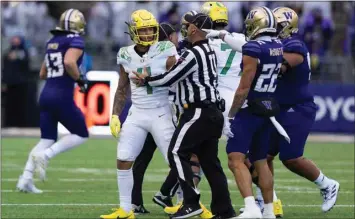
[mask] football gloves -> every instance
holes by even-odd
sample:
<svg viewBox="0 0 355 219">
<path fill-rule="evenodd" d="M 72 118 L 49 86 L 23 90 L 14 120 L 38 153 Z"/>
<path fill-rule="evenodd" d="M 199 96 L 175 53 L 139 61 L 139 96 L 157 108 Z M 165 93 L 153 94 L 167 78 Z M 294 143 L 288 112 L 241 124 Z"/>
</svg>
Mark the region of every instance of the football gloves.
<svg viewBox="0 0 355 219">
<path fill-rule="evenodd" d="M 80 75 L 79 79 L 76 80 L 77 85 L 79 86 L 81 94 L 82 93 L 86 93 L 88 89 L 88 81 L 85 75 Z"/>
<path fill-rule="evenodd" d="M 219 38 L 220 34 L 222 33 L 224 34 L 228 34 L 228 31 L 224 30 L 219 30 L 221 31 L 210 29 L 202 29 L 203 31 L 207 33 L 206 38 Z"/>
<path fill-rule="evenodd" d="M 110 123 L 110 127 L 111 133 L 115 138 L 117 138 L 121 128 L 121 123 L 118 116 L 116 115 L 112 115 Z"/>
</svg>

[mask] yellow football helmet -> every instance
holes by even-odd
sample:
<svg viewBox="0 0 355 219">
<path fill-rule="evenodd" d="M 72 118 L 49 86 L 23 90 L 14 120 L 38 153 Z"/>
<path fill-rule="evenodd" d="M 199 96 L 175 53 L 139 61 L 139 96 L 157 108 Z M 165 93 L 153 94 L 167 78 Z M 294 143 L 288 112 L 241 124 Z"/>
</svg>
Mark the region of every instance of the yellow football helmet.
<svg viewBox="0 0 355 219">
<path fill-rule="evenodd" d="M 228 10 L 226 6 L 222 3 L 220 2 L 213 2 L 209 1 L 204 3 L 201 8 L 201 12 L 209 16 L 212 20 L 214 24 L 222 24 L 226 26 L 228 25 Z"/>
<path fill-rule="evenodd" d="M 136 45 L 137 44 L 145 46 L 149 46 L 152 45 L 158 41 L 159 37 L 159 24 L 153 14 L 147 10 L 141 9 L 142 10 L 137 10 L 132 13 L 130 22 L 128 24 L 129 30 L 129 34 Z M 154 32 L 153 34 L 145 35 L 141 35 L 138 33 L 140 29 L 144 29 L 147 28 L 154 28 Z M 153 38 L 150 40 L 142 40 L 143 37 L 149 38 Z"/>
<path fill-rule="evenodd" d="M 57 26 L 55 30 L 63 31 L 67 31 L 79 34 L 84 34 L 85 32 L 86 23 L 84 15 L 78 10 L 76 9 L 69 9 L 62 13 L 62 14 L 59 21 L 59 25 Z"/>
<path fill-rule="evenodd" d="M 186 14 L 195 15 L 199 13 L 197 11 L 191 10 L 193 11 L 189 11 L 185 13 L 182 17 L 181 22 L 181 27 L 180 31 L 182 36 L 185 38 L 187 37 L 187 25 L 188 23 L 184 18 Z"/>
<path fill-rule="evenodd" d="M 283 39 L 288 37 L 292 34 L 298 32 L 298 16 L 296 12 L 290 8 L 284 7 L 278 7 L 273 10 L 273 13 L 276 19 L 278 27 L 278 37 L 282 38 Z"/>
<path fill-rule="evenodd" d="M 245 26 L 245 35 L 247 40 L 251 40 L 255 38 L 258 35 L 262 33 L 276 33 L 277 23 L 275 18 L 273 14 L 269 8 L 265 7 L 256 7 L 249 12 L 244 22 Z"/>
</svg>

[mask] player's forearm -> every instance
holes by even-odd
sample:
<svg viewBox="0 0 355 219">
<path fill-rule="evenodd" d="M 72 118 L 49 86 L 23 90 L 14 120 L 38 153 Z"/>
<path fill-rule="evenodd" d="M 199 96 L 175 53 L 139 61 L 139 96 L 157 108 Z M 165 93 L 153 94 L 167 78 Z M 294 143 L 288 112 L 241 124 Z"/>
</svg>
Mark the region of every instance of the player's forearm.
<svg viewBox="0 0 355 219">
<path fill-rule="evenodd" d="M 114 103 L 113 108 L 112 115 L 117 115 L 119 116 L 122 112 L 124 108 L 126 102 L 127 96 L 127 90 L 125 90 L 124 88 L 122 89 L 117 90 L 114 99 Z"/>
<path fill-rule="evenodd" d="M 80 76 L 80 72 L 78 67 L 76 63 L 77 62 L 64 62 L 65 68 L 69 75 L 76 81 L 78 80 Z"/>
<path fill-rule="evenodd" d="M 147 83 L 151 86 L 172 86 L 174 85 L 185 78 L 194 71 L 196 70 L 196 62 L 195 58 L 191 59 L 192 60 L 187 61 L 183 64 L 181 64 L 181 62 L 176 63 L 169 71 L 163 74 L 157 76 L 151 77 L 147 77 L 146 79 L 146 83 Z"/>
<path fill-rule="evenodd" d="M 45 80 L 47 77 L 47 71 L 46 67 L 44 63 L 42 63 L 42 64 L 39 76 L 41 80 Z"/>
<path fill-rule="evenodd" d="M 234 118 L 234 117 L 243 105 L 248 95 L 250 88 L 238 88 L 238 90 L 236 91 L 232 105 L 228 115 L 229 118 Z"/>
</svg>

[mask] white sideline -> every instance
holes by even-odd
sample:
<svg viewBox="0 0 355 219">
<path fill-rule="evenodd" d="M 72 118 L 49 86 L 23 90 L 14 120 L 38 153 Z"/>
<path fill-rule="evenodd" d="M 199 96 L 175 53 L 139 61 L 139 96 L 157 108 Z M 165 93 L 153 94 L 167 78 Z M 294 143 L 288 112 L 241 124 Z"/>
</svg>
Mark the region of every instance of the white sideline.
<svg viewBox="0 0 355 219">
<path fill-rule="evenodd" d="M 106 203 L 108 204 L 102 203 L 44 203 L 24 204 L 14 204 L 4 203 L 0 205 L 3 206 L 118 206 L 118 204 Z M 283 205 L 283 207 L 298 208 L 309 208 L 320 207 L 320 205 Z M 354 205 L 335 205 L 335 208 L 339 207 L 346 208 L 354 208 Z M 155 205 L 157 204 L 145 204 L 145 206 L 160 208 L 162 207 Z M 243 205 L 232 205 L 235 207 L 243 207 Z"/>
<path fill-rule="evenodd" d="M 342 135 L 330 133 L 313 133 L 309 136 L 308 141 L 313 142 L 335 143 L 354 143 L 355 141 L 354 135 Z M 3 128 L 1 131 L 2 137 L 38 137 L 40 136 L 40 132 L 39 128 Z M 110 134 L 106 135 L 89 135 L 93 138 L 111 138 Z M 224 136 L 221 138 L 225 140 Z"/>
</svg>

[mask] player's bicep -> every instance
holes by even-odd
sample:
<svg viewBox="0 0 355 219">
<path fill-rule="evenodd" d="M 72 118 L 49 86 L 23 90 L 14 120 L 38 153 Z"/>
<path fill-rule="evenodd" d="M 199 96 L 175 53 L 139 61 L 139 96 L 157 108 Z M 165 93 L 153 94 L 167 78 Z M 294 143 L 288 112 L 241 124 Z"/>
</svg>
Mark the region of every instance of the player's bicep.
<svg viewBox="0 0 355 219">
<path fill-rule="evenodd" d="M 117 91 L 122 91 L 127 92 L 129 85 L 129 79 L 128 75 L 125 70 L 123 66 L 121 64 L 120 66 L 119 79 L 118 88 L 117 86 Z"/>
<path fill-rule="evenodd" d="M 251 87 L 251 85 L 256 73 L 258 64 L 258 59 L 250 56 L 244 55 L 243 56 L 242 60 L 243 64 L 243 72 L 240 83 L 239 88 L 242 89 L 247 89 Z"/>
<path fill-rule="evenodd" d="M 301 54 L 297 53 L 292 53 L 284 52 L 283 57 L 289 64 L 292 67 L 298 66 L 300 64 L 304 61 L 304 57 Z"/>
<path fill-rule="evenodd" d="M 69 65 L 76 64 L 77 61 L 83 53 L 83 51 L 82 49 L 74 48 L 69 48 L 65 54 L 64 59 L 64 64 L 65 66 Z"/>
</svg>

